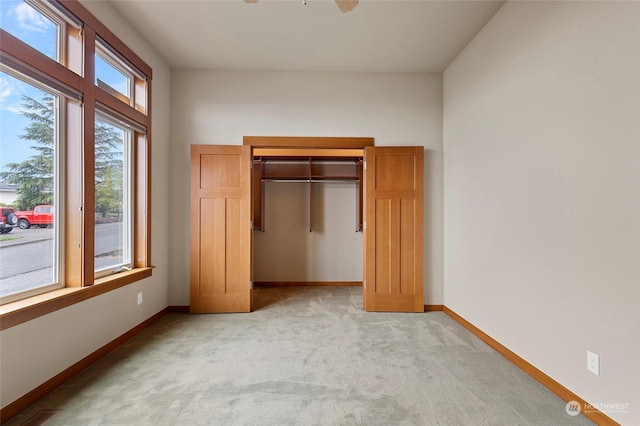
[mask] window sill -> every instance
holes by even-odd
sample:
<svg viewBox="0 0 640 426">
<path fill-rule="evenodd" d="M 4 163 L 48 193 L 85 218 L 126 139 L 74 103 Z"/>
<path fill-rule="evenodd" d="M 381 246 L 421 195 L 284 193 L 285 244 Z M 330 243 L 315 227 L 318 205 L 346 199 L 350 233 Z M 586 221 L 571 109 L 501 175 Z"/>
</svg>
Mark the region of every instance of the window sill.
<svg viewBox="0 0 640 426">
<path fill-rule="evenodd" d="M 0 331 L 4 330 L 80 302 L 100 295 L 148 277 L 152 276 L 152 267 L 138 268 L 95 280 L 94 285 L 83 287 L 69 287 L 49 292 L 0 306 Z"/>
</svg>

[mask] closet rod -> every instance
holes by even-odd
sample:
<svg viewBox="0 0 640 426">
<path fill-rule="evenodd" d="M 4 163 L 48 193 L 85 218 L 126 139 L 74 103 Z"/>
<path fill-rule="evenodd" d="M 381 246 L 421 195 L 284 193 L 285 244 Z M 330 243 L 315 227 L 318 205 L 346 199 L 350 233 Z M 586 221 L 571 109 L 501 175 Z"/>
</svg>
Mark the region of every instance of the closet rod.
<svg viewBox="0 0 640 426">
<path fill-rule="evenodd" d="M 357 182 L 358 179 L 356 178 L 320 179 L 275 179 L 265 178 L 260 180 L 263 182 L 271 182 L 294 183 L 307 183 L 311 182 L 311 183 L 334 182 Z"/>
</svg>

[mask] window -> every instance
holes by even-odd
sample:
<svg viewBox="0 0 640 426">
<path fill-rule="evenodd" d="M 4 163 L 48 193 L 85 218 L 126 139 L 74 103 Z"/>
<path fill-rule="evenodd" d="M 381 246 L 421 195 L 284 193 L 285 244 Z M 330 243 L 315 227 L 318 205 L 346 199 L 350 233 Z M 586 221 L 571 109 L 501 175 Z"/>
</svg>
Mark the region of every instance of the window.
<svg viewBox="0 0 640 426">
<path fill-rule="evenodd" d="M 58 61 L 60 57 L 60 34 L 61 20 L 54 18 L 56 14 L 46 13 L 46 9 L 42 8 L 38 4 L 21 0 L 2 0 L 0 3 L 0 27 L 50 58 L 54 60 Z"/>
<path fill-rule="evenodd" d="M 95 57 L 96 80 L 95 82 L 97 86 L 124 102 L 130 105 L 130 99 L 132 91 L 132 87 L 133 79 L 126 67 L 120 64 L 118 60 L 105 48 L 98 45 Z"/>
<path fill-rule="evenodd" d="M 0 145 L 4 167 L 0 173 L 0 181 L 15 186 L 17 195 L 11 204 L 11 211 L 6 213 L 0 245 L 6 246 L 0 250 L 0 296 L 7 301 L 15 299 L 17 295 L 25 296 L 60 287 L 59 276 L 59 255 L 60 241 L 58 228 L 54 227 L 55 208 L 58 204 L 58 189 L 60 181 L 59 152 L 61 130 L 59 112 L 60 97 L 51 89 L 36 83 L 29 83 L 27 78 L 2 71 L 0 75 L 2 90 L 5 95 L 0 101 L 0 114 L 2 125 Z"/>
<path fill-rule="evenodd" d="M 132 264 L 131 255 L 132 244 L 131 239 L 132 223 L 131 206 L 132 183 L 131 178 L 131 133 L 126 129 L 110 123 L 108 118 L 97 118 L 95 128 L 95 251 L 95 269 L 97 277 L 122 270 L 131 269 Z"/>
<path fill-rule="evenodd" d="M 0 184 L 16 188 L 15 197 L 4 203 L 0 225 L 0 324 L 2 329 L 151 275 L 150 257 L 149 164 L 151 118 L 148 104 L 152 69 L 75 0 L 45 2 L 1 0 L 0 33 Z M 29 310 L 29 298 L 37 293 L 48 295 Z M 16 239 L 30 242 L 21 255 L 14 247 Z M 24 279 L 27 275 L 35 277 L 28 285 Z M 22 298 L 18 310 L 12 302 Z M 87 62 L 85 58 L 94 58 L 96 63 Z M 64 291 L 48 293 L 64 287 Z"/>
</svg>

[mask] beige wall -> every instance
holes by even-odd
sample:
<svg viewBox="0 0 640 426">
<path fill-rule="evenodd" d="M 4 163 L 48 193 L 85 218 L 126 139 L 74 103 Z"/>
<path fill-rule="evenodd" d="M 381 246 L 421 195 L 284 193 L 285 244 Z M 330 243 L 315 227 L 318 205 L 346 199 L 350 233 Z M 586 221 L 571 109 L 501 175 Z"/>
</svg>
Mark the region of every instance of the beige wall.
<svg viewBox="0 0 640 426">
<path fill-rule="evenodd" d="M 153 264 L 157 266 L 152 277 L 0 332 L 0 404 L 4 407 L 101 347 L 123 334 L 166 307 L 168 303 L 168 223 L 177 220 L 174 214 L 169 218 L 168 180 L 169 142 L 169 97 L 170 69 L 161 57 L 143 40 L 124 23 L 124 19 L 106 2 L 82 2 L 86 7 L 126 43 L 153 68 L 153 91 L 152 218 Z M 139 307 L 136 303 L 136 296 L 141 290 L 144 296 L 144 303 Z"/>
<path fill-rule="evenodd" d="M 629 403 L 629 412 L 608 414 L 622 424 L 640 424 L 640 108 L 640 2 L 508 2 L 444 73 L 445 285 L 444 304 L 590 403 Z M 601 375 L 597 376 L 585 370 L 587 349 L 600 355 Z"/>
<path fill-rule="evenodd" d="M 310 208 L 309 183 L 289 183 L 267 182 L 265 188 L 265 232 L 255 231 L 254 236 L 254 281 L 362 281 L 362 256 L 353 255 L 362 252 L 362 232 L 356 232 L 356 213 L 357 187 L 354 182 L 349 183 L 329 182 L 312 184 Z M 310 209 L 312 213 L 310 230 Z"/>
<path fill-rule="evenodd" d="M 442 141 L 442 78 L 440 74 L 346 73 L 316 72 L 222 72 L 198 70 L 173 70 L 171 89 L 172 102 L 171 201 L 176 206 L 189 206 L 189 148 L 191 144 L 241 144 L 243 135 L 298 136 L 374 136 L 376 145 L 421 145 L 428 149 L 427 156 L 430 173 L 427 177 L 426 240 L 430 244 L 425 251 L 426 274 L 425 303 L 442 303 L 442 258 L 442 209 L 441 153 Z M 300 238 L 305 238 L 304 263 L 288 268 L 269 269 L 263 261 L 256 261 L 258 277 L 303 277 L 307 280 L 327 280 L 329 276 L 349 280 L 361 279 L 362 250 L 361 235 L 353 235 L 351 229 L 341 243 L 341 257 L 328 255 L 324 250 L 342 237 L 342 228 L 354 222 L 349 212 L 340 221 L 332 215 L 325 216 L 324 233 L 302 236 L 303 224 L 286 223 L 284 214 L 273 214 L 267 211 L 268 233 L 255 237 L 260 251 L 278 255 L 280 264 L 303 243 Z M 189 222 L 185 221 L 171 229 L 171 304 L 185 305 L 189 304 Z M 276 195 L 288 197 L 287 203 L 294 205 L 305 195 L 299 191 L 278 186 Z M 270 229 L 285 229 L 292 226 L 299 238 L 276 238 Z M 339 200 L 344 198 L 335 188 L 327 187 L 327 200 Z"/>
</svg>

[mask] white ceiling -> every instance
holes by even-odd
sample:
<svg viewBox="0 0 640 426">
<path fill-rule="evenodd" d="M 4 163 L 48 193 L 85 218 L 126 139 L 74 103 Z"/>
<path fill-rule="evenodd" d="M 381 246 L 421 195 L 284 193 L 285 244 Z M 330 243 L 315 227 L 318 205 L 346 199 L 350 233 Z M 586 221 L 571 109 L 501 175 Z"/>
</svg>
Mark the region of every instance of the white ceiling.
<svg viewBox="0 0 640 426">
<path fill-rule="evenodd" d="M 299 0 L 261 0 L 256 4 L 248 4 L 241 0 L 111 0 L 112 4 L 164 57 L 172 67 L 226 70 L 321 71 L 422 72 L 441 72 L 472 39 L 501 6 L 503 1 L 362 0 L 352 12 L 341 13 L 333 0 L 309 0 L 306 6 Z"/>
</svg>

